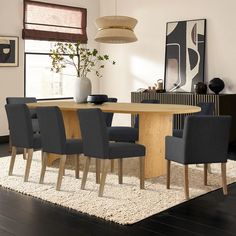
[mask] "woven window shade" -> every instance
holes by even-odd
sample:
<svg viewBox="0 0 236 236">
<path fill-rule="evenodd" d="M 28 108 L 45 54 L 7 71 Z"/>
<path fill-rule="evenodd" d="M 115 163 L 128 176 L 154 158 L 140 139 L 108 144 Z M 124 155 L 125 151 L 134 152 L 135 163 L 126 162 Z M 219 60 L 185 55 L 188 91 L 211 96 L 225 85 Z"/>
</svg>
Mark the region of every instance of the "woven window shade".
<svg viewBox="0 0 236 236">
<path fill-rule="evenodd" d="M 87 43 L 87 35 L 86 31 L 87 23 L 87 9 L 75 7 L 40 2 L 25 0 L 24 3 L 24 27 L 22 33 L 22 38 L 25 39 L 43 40 L 50 41 L 73 42 L 79 41 L 82 43 Z"/>
</svg>

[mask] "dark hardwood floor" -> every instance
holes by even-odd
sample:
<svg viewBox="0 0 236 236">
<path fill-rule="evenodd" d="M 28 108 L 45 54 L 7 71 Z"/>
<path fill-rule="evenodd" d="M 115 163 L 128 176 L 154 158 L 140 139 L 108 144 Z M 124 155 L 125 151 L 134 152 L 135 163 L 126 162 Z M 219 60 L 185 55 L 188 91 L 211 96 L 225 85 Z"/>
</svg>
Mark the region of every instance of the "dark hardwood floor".
<svg viewBox="0 0 236 236">
<path fill-rule="evenodd" d="M 99 235 L 108 236 L 119 236 L 124 235 L 131 236 L 186 235 L 211 235 L 218 236 L 236 235 L 236 182 L 229 186 L 229 195 L 225 197 L 220 189 L 184 203 L 176 206 L 132 225 L 124 226 L 112 223 L 93 217 L 63 208 L 16 192 L 4 189 L 0 187 L 0 236 L 11 236 L 15 235 L 20 236 L 62 236 L 72 236 L 76 235 L 83 236 L 95 236 Z M 0 145 L 0 156 L 8 155 L 7 150 L 7 145 Z"/>
</svg>

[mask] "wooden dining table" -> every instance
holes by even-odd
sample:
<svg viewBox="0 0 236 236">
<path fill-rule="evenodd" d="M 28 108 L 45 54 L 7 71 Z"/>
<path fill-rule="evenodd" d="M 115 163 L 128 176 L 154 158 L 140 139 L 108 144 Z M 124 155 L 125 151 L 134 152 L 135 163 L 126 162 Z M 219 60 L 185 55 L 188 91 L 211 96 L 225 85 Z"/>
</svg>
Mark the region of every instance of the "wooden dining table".
<svg viewBox="0 0 236 236">
<path fill-rule="evenodd" d="M 180 114 L 200 112 L 200 107 L 184 105 L 162 104 L 127 103 L 104 103 L 101 105 L 96 105 L 88 103 L 82 103 L 78 104 L 73 101 L 48 101 L 44 102 L 26 104 L 31 108 L 50 106 L 58 106 L 62 112 L 64 121 L 67 138 L 81 138 L 81 135 L 79 121 L 76 112 L 78 109 L 95 108 L 99 108 L 105 112 L 132 114 L 139 114 L 139 138 L 138 143 L 145 145 L 146 149 L 145 164 L 145 179 L 156 177 L 166 174 L 165 145 L 165 136 L 172 135 L 173 123 L 173 114 Z M 56 154 L 50 154 L 48 159 L 50 164 L 55 160 L 59 158 Z"/>
</svg>

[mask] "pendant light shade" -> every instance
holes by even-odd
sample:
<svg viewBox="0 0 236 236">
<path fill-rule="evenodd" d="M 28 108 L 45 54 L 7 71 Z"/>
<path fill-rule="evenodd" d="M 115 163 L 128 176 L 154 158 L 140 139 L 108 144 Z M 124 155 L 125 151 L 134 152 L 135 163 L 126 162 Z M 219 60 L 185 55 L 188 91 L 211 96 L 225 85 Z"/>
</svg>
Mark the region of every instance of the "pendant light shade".
<svg viewBox="0 0 236 236">
<path fill-rule="evenodd" d="M 95 41 L 102 43 L 121 44 L 125 43 L 129 43 L 137 41 L 137 37 L 135 35 L 133 30 L 137 23 L 137 20 L 133 18 L 125 16 L 120 16 L 114 15 L 116 16 L 107 16 L 101 17 L 96 19 L 96 25 L 98 29 L 98 31 L 95 37 Z"/>
</svg>

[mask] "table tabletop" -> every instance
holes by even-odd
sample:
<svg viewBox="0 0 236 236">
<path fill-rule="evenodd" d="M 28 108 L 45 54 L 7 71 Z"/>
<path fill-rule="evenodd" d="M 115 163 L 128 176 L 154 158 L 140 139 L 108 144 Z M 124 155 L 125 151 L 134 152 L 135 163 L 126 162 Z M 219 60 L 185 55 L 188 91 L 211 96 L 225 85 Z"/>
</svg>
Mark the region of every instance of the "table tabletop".
<svg viewBox="0 0 236 236">
<path fill-rule="evenodd" d="M 74 111 L 78 109 L 95 108 L 99 108 L 103 111 L 105 112 L 124 113 L 132 114 L 147 113 L 152 113 L 175 114 L 182 114 L 199 112 L 201 109 L 200 107 L 187 105 L 165 104 L 161 104 L 127 103 L 110 103 L 106 102 L 101 105 L 96 105 L 89 103 L 76 103 L 73 101 L 43 101 L 45 102 L 32 103 L 28 103 L 27 105 L 32 108 L 38 107 L 53 106 L 57 106 L 63 111 Z"/>
</svg>

